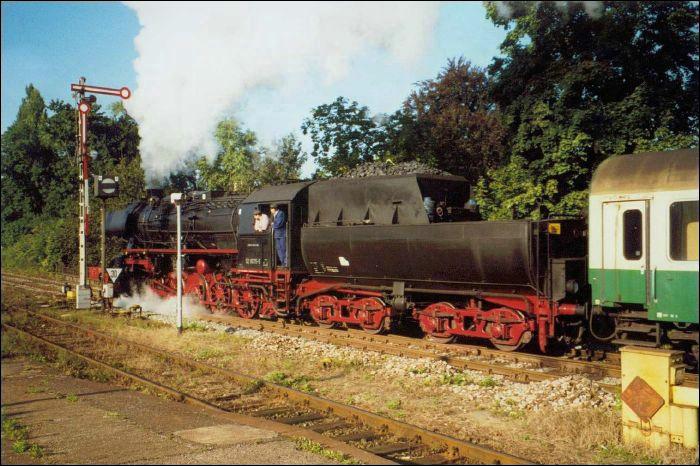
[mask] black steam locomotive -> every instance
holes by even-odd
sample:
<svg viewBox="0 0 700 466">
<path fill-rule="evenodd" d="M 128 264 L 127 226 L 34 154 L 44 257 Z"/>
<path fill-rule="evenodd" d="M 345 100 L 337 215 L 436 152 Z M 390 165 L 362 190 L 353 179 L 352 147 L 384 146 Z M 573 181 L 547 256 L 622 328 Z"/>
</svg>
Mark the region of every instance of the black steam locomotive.
<svg viewBox="0 0 700 466">
<path fill-rule="evenodd" d="M 498 348 L 512 351 L 534 340 L 545 353 L 553 340 L 577 343 L 584 336 L 588 306 L 586 227 L 581 219 L 481 221 L 469 206 L 467 181 L 459 176 L 409 175 L 305 182 L 262 188 L 245 197 L 213 192 L 192 192 L 182 208 L 183 253 L 185 257 L 184 292 L 194 295 L 214 313 L 234 313 L 246 318 L 310 318 L 325 328 L 343 325 L 358 326 L 370 333 L 385 332 L 406 321 L 417 322 L 427 337 L 448 343 L 460 336 L 490 340 Z M 129 241 L 118 265 L 127 269 L 116 285 L 127 293 L 136 285 L 146 284 L 162 297 L 175 294 L 175 208 L 158 190 L 151 190 L 148 199 L 109 214 L 107 232 Z M 253 230 L 255 210 L 268 214 L 273 203 L 286 214 L 286 261 L 279 262 L 272 233 Z"/>
</svg>

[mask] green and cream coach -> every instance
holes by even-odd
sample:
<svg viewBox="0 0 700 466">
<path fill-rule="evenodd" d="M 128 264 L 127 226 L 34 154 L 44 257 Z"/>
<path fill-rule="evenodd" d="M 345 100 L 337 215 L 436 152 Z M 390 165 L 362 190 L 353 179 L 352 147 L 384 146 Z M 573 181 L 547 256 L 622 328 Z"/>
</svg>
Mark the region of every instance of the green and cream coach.
<svg viewBox="0 0 700 466">
<path fill-rule="evenodd" d="M 614 342 L 644 344 L 658 346 L 667 341 L 684 341 L 697 346 L 698 322 L 698 149 L 685 149 L 676 151 L 645 153 L 612 157 L 603 162 L 596 171 L 591 182 L 589 209 L 589 278 L 594 313 L 612 317 L 615 325 Z"/>
</svg>

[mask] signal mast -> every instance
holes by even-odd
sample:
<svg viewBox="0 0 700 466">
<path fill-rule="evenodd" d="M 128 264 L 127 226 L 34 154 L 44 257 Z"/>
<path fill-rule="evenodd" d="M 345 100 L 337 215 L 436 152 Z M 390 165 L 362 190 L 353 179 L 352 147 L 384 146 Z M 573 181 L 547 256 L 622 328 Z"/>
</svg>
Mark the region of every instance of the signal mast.
<svg viewBox="0 0 700 466">
<path fill-rule="evenodd" d="M 77 84 L 71 84 L 71 90 L 78 104 L 77 127 L 77 146 L 76 155 L 81 168 L 79 178 L 80 182 L 79 187 L 79 282 L 76 287 L 76 309 L 83 309 L 90 308 L 91 291 L 88 280 L 87 269 L 87 237 L 89 233 L 89 156 L 87 144 L 88 124 L 87 118 L 92 106 L 97 100 L 95 95 L 86 96 L 87 93 L 117 96 L 125 100 L 131 96 L 131 92 L 126 86 L 119 89 L 87 85 L 83 76 Z"/>
</svg>

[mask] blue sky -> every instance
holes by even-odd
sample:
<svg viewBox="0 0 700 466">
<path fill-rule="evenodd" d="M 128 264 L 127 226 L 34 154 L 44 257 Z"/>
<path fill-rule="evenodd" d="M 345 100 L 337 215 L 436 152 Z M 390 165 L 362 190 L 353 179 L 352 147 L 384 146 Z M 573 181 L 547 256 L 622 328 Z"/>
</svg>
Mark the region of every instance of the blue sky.
<svg viewBox="0 0 700 466">
<path fill-rule="evenodd" d="M 2 2 L 2 132 L 14 121 L 26 85 L 33 82 L 47 101 L 56 98 L 70 100 L 69 85 L 84 75 L 90 83 L 113 87 L 130 86 L 133 90 L 136 80 L 132 63 L 137 55 L 133 42 L 140 28 L 135 12 L 120 3 L 26 3 Z M 301 122 L 313 106 L 329 102 L 340 94 L 368 106 L 373 113 L 390 113 L 397 109 L 417 81 L 434 77 L 450 57 L 463 56 L 477 65 L 485 67 L 498 52 L 498 47 L 505 35 L 505 31 L 496 27 L 487 19 L 481 2 L 443 3 L 431 46 L 412 67 L 404 67 L 389 59 L 384 51 L 370 50 L 354 60 L 347 77 L 328 86 L 311 81 L 292 95 L 266 90 L 251 93 L 238 108 L 235 115 L 248 127 L 257 132 L 264 143 L 294 131 L 299 135 Z M 313 167 L 308 163 L 304 171 L 308 173 Z M 101 97 L 100 101 L 106 103 L 108 98 Z"/>
</svg>

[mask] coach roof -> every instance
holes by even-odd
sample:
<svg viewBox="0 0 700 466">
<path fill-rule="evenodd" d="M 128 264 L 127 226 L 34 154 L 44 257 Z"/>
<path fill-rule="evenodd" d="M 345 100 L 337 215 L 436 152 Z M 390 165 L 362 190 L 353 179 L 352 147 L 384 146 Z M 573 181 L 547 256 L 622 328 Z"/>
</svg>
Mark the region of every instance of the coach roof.
<svg viewBox="0 0 700 466">
<path fill-rule="evenodd" d="M 674 191 L 698 188 L 698 149 L 682 149 L 665 152 L 650 152 L 627 155 L 613 156 L 607 159 L 598 167 L 593 176 L 591 184 L 591 195 L 620 193 L 619 194 L 661 191 Z"/>
</svg>

